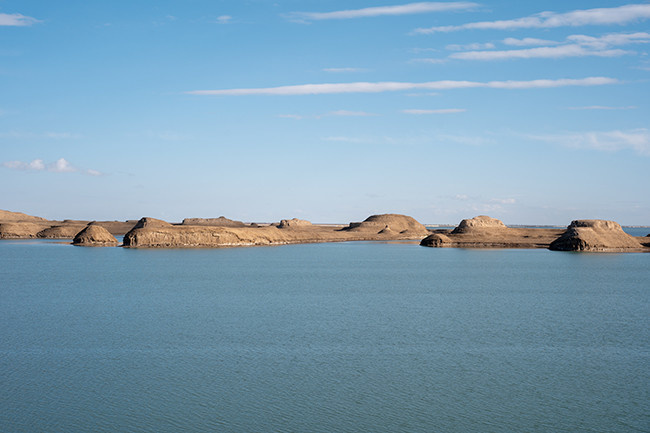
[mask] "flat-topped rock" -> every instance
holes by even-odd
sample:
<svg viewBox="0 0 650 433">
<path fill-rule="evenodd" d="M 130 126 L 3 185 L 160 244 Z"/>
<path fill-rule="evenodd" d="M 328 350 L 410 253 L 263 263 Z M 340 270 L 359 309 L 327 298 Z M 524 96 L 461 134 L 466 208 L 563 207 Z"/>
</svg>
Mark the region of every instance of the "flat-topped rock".
<svg viewBox="0 0 650 433">
<path fill-rule="evenodd" d="M 48 220 L 44 218 L 29 215 L 19 212 L 15 212 L 3 210 L 0 210 L 0 222 L 47 222 Z"/>
<path fill-rule="evenodd" d="M 193 225 L 208 226 L 231 227 L 244 227 L 247 225 L 242 222 L 229 219 L 223 216 L 216 218 L 185 218 L 182 223 L 182 225 Z"/>
<path fill-rule="evenodd" d="M 296 218 L 289 219 L 291 220 L 285 219 L 281 220 L 280 223 L 277 227 L 280 229 L 292 229 L 301 228 L 312 227 L 312 223 L 309 221 Z"/>
<path fill-rule="evenodd" d="M 469 233 L 478 231 L 482 231 L 482 232 L 499 230 L 508 228 L 501 220 L 484 215 L 481 215 L 470 219 L 464 219 L 452 232 L 452 234 L 458 234 Z"/>
<path fill-rule="evenodd" d="M 643 249 L 643 245 L 634 238 L 623 231 L 620 225 L 614 221 L 600 220 L 573 220 L 565 232 L 557 239 L 550 244 L 549 249 L 561 251 L 612 251 L 639 250 Z"/>
<path fill-rule="evenodd" d="M 90 223 L 75 236 L 73 240 L 73 245 L 82 246 L 118 246 L 118 240 L 105 228 L 95 223 Z"/>
<path fill-rule="evenodd" d="M 47 228 L 37 233 L 36 237 L 40 238 L 53 239 L 73 239 L 77 233 L 83 229 L 86 225 L 70 224 L 63 225 L 58 225 Z"/>
<path fill-rule="evenodd" d="M 9 222 L 0 224 L 0 239 L 25 239 L 36 238 L 38 233 L 46 228 L 50 227 L 50 224 L 44 223 L 43 224 L 27 222 Z"/>
<path fill-rule="evenodd" d="M 372 215 L 362 222 L 354 222 L 342 230 L 357 232 L 370 232 L 379 233 L 384 231 L 384 234 L 388 233 L 387 228 L 391 233 L 427 236 L 429 233 L 426 227 L 413 218 L 409 216 L 398 214 L 381 214 L 379 215 Z"/>
<path fill-rule="evenodd" d="M 134 225 L 133 229 L 147 228 L 166 227 L 172 227 L 173 225 L 167 222 L 162 220 L 149 217 L 143 217 Z"/>
</svg>

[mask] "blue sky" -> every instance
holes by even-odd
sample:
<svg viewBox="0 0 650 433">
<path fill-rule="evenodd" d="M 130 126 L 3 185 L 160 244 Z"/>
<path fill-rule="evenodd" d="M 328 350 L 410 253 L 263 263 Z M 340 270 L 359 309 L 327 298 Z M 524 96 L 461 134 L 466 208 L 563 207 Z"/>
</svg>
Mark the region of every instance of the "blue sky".
<svg viewBox="0 0 650 433">
<path fill-rule="evenodd" d="M 567 224 L 574 218 L 603 218 L 626 224 L 650 224 L 650 3 L 642 1 L 457 1 L 453 2 L 224 0 L 90 2 L 86 1 L 0 0 L 0 209 L 20 211 L 49 218 L 132 219 L 147 215 L 177 222 L 185 217 L 227 217 L 248 221 L 269 221 L 297 217 L 317 222 L 345 222 L 361 220 L 373 213 L 405 213 L 425 223 L 452 223 L 484 213 L 508 223 Z"/>
</svg>

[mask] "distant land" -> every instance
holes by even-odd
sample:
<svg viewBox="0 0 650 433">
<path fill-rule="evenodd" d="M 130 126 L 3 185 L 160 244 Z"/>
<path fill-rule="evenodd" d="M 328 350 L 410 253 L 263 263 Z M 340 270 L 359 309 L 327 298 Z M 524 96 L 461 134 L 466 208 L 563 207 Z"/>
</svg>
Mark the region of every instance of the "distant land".
<svg viewBox="0 0 650 433">
<path fill-rule="evenodd" d="M 309 243 L 357 241 L 387 241 L 406 240 L 419 241 L 421 245 L 430 247 L 481 248 L 543 248 L 564 251 L 619 252 L 650 252 L 650 236 L 634 237 L 624 232 L 617 222 L 603 220 L 575 220 L 567 227 L 514 225 L 508 227 L 500 220 L 483 215 L 463 220 L 457 225 L 423 225 L 410 216 L 395 214 L 372 215 L 363 221 L 346 224 L 316 224 L 296 218 L 282 220 L 276 223 L 246 223 L 221 216 L 217 218 L 185 218 L 182 223 L 171 223 L 150 217 L 124 221 L 93 221 L 73 220 L 53 221 L 23 213 L 0 210 L 0 239 L 30 239 L 39 238 L 72 240 L 75 246 L 119 246 L 116 236 L 124 236 L 121 247 L 134 248 L 203 248 L 278 245 Z"/>
</svg>

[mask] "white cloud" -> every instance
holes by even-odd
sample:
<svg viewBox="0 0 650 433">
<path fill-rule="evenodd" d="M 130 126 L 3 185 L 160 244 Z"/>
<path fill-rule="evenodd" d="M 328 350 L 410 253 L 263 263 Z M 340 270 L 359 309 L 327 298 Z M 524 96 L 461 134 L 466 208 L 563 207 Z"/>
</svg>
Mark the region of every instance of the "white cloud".
<svg viewBox="0 0 650 433">
<path fill-rule="evenodd" d="M 66 172 L 72 172 L 77 171 L 68 161 L 63 158 L 61 158 L 56 161 L 48 166 L 48 170 L 55 172 L 63 173 Z"/>
<path fill-rule="evenodd" d="M 249 88 L 187 91 L 186 94 L 219 96 L 224 95 L 311 95 L 322 94 L 365 93 L 374 93 L 420 89 L 435 90 L 444 90 L 466 88 L 488 88 L 511 89 L 544 88 L 550 88 L 572 86 L 595 86 L 619 83 L 617 79 L 605 77 L 589 77 L 580 79 L 544 79 L 525 81 L 495 81 L 485 82 L 448 80 L 416 83 L 412 82 L 364 82 L 342 83 L 309 84 L 262 88 Z"/>
<path fill-rule="evenodd" d="M 475 50 L 494 49 L 495 45 L 492 43 L 472 43 L 470 44 L 461 45 L 455 44 L 447 45 L 446 48 L 448 50 L 456 51 Z"/>
<path fill-rule="evenodd" d="M 438 32 L 447 32 L 468 29 L 482 29 L 505 30 L 527 28 L 552 28 L 568 26 L 572 27 L 590 25 L 620 25 L 650 18 L 650 4 L 630 4 L 617 7 L 577 10 L 565 13 L 545 12 L 526 17 L 509 20 L 490 21 L 469 23 L 456 26 L 441 26 L 415 29 L 413 33 L 426 34 Z"/>
<path fill-rule="evenodd" d="M 41 159 L 35 159 L 29 162 L 17 161 L 11 161 L 3 162 L 2 166 L 10 169 L 28 171 L 47 171 L 57 173 L 64 173 L 81 172 L 88 175 L 97 176 L 101 175 L 102 173 L 96 170 L 91 169 L 81 170 L 71 164 L 64 158 L 60 158 L 57 160 L 47 164 Z"/>
<path fill-rule="evenodd" d="M 517 59 L 542 58 L 556 58 L 579 57 L 591 56 L 606 57 L 615 57 L 633 53 L 622 49 L 596 50 L 589 49 L 577 44 L 551 47 L 542 47 L 514 50 L 484 51 L 471 51 L 451 54 L 449 57 L 454 59 L 471 60 L 494 60 Z"/>
<path fill-rule="evenodd" d="M 635 43 L 646 43 L 650 42 L 650 34 L 645 32 L 637 32 L 635 33 L 617 33 L 609 34 L 599 37 L 594 37 L 586 35 L 571 35 L 567 37 L 568 41 L 576 43 L 582 46 L 587 46 L 594 49 L 604 49 L 611 46 L 625 45 Z"/>
<path fill-rule="evenodd" d="M 650 130 L 643 128 L 639 129 L 624 131 L 619 130 L 600 132 L 584 132 L 553 135 L 548 135 L 528 136 L 528 138 L 543 141 L 560 144 L 568 147 L 599 150 L 602 151 L 611 151 L 632 150 L 641 155 L 646 156 L 650 156 Z"/>
<path fill-rule="evenodd" d="M 419 115 L 426 114 L 448 114 L 459 113 L 467 111 L 466 109 L 454 108 L 448 108 L 446 109 L 408 109 L 402 110 L 402 113 Z"/>
<path fill-rule="evenodd" d="M 554 45 L 559 43 L 555 41 L 534 38 L 525 38 L 521 39 L 513 38 L 505 38 L 502 42 L 507 45 L 514 46 L 529 46 L 550 45 Z"/>
<path fill-rule="evenodd" d="M 370 7 L 361 9 L 333 11 L 331 12 L 294 12 L 287 14 L 287 18 L 298 21 L 329 20 L 332 19 L 345 19 L 360 18 L 382 16 L 391 16 L 413 14 L 460 10 L 466 10 L 475 8 L 478 4 L 471 2 L 462 1 L 460 2 L 422 2 L 391 6 Z"/>
<path fill-rule="evenodd" d="M 436 141 L 455 143 L 457 144 L 473 146 L 480 146 L 494 143 L 494 140 L 490 138 L 486 138 L 485 136 L 479 136 L 457 135 L 440 134 L 435 137 Z"/>
<path fill-rule="evenodd" d="M 627 110 L 639 108 L 635 106 L 630 106 L 616 107 L 608 106 L 592 105 L 594 106 L 573 107 L 569 107 L 566 109 L 573 110 Z"/>
<path fill-rule="evenodd" d="M 42 22 L 32 17 L 26 16 L 17 13 L 13 14 L 8 14 L 0 13 L 0 26 L 30 26 L 35 23 Z"/>
<path fill-rule="evenodd" d="M 450 54 L 449 58 L 468 60 L 496 60 L 511 59 L 585 57 L 585 56 L 614 57 L 634 53 L 634 52 L 617 49 L 611 49 L 611 47 L 636 43 L 650 43 L 650 34 L 643 32 L 636 33 L 617 33 L 596 37 L 584 35 L 571 35 L 566 38 L 566 43 L 561 45 L 557 42 L 547 41 L 556 46 L 549 46 L 510 50 L 488 51 L 470 51 Z"/>
<path fill-rule="evenodd" d="M 218 17 L 217 16 L 216 22 L 219 24 L 225 24 L 230 23 L 233 17 L 229 15 L 222 15 Z"/>
</svg>

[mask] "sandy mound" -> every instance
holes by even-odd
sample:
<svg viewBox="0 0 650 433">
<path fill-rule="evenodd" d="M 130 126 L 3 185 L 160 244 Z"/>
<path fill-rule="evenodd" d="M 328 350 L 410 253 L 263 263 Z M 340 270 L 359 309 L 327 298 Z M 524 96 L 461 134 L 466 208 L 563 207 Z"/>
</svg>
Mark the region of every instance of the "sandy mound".
<svg viewBox="0 0 650 433">
<path fill-rule="evenodd" d="M 37 238 L 60 239 L 71 239 L 85 227 L 84 225 L 77 225 L 72 224 L 68 225 L 60 225 L 47 228 L 37 233 Z"/>
<path fill-rule="evenodd" d="M 430 247 L 439 247 L 450 246 L 452 243 L 451 239 L 446 235 L 442 234 L 435 233 L 428 236 L 421 241 L 419 245 Z"/>
<path fill-rule="evenodd" d="M 469 219 L 464 219 L 452 232 L 452 234 L 459 234 L 477 232 L 484 232 L 498 230 L 508 228 L 501 220 L 482 215 Z"/>
<path fill-rule="evenodd" d="M 216 218 L 187 218 L 183 220 L 182 225 L 193 225 L 208 226 L 231 227 L 245 227 L 246 225 L 242 222 L 229 219 L 223 216 Z"/>
<path fill-rule="evenodd" d="M 132 230 L 142 228 L 170 227 L 173 225 L 165 221 L 149 217 L 143 217 L 135 224 Z"/>
<path fill-rule="evenodd" d="M 103 227 L 97 224 L 91 223 L 78 233 L 73 240 L 73 245 L 84 246 L 116 246 L 118 243 L 117 239 L 112 235 Z"/>
<path fill-rule="evenodd" d="M 632 249 L 641 249 L 642 245 L 635 239 L 624 232 L 619 224 L 613 221 L 599 220 L 575 220 L 570 224 L 565 232 L 557 239 L 550 244 L 549 249 L 563 251 L 614 251 Z"/>
<path fill-rule="evenodd" d="M 0 239 L 24 239 L 37 237 L 37 233 L 50 226 L 47 224 L 43 224 L 24 222 L 17 222 L 15 223 L 4 223 L 0 224 Z"/>
<path fill-rule="evenodd" d="M 0 221 L 13 222 L 19 222 L 17 221 L 26 222 L 45 222 L 49 221 L 44 218 L 33 216 L 18 212 L 14 212 L 2 210 L 0 210 Z"/>
<path fill-rule="evenodd" d="M 362 222 L 352 223 L 347 227 L 341 230 L 357 232 L 369 232 L 380 233 L 388 228 L 390 231 L 401 234 L 419 234 L 425 236 L 429 234 L 428 230 L 421 224 L 412 217 L 398 214 L 384 214 L 380 215 L 372 215 Z"/>
<path fill-rule="evenodd" d="M 312 226 L 312 223 L 309 221 L 294 218 L 290 220 L 285 219 L 280 221 L 278 228 L 283 229 L 287 229 L 291 228 L 292 229 L 310 227 Z"/>
</svg>

